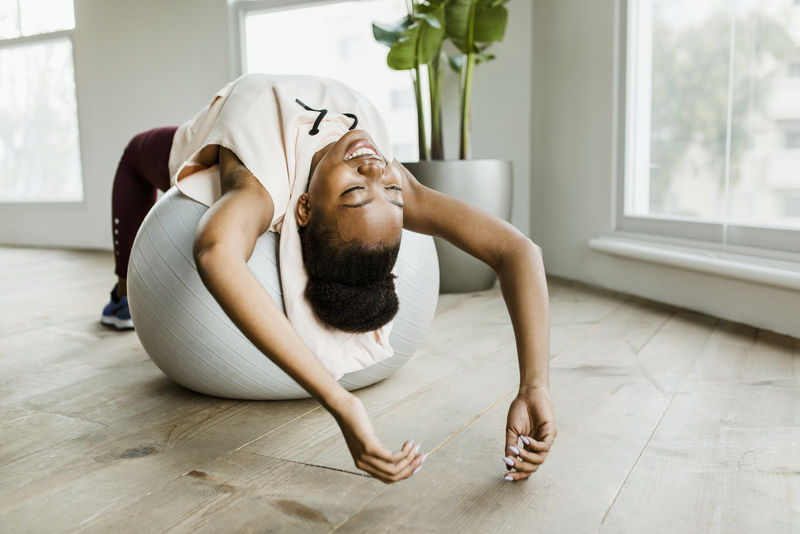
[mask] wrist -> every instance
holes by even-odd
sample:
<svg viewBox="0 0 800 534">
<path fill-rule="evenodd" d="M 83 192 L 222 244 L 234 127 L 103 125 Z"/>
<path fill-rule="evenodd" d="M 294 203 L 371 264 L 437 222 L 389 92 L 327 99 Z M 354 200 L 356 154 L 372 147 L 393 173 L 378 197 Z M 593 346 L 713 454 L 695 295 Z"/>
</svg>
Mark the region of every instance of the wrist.
<svg viewBox="0 0 800 534">
<path fill-rule="evenodd" d="M 324 408 L 336 418 L 341 414 L 348 411 L 348 407 L 353 398 L 355 398 L 353 394 L 337 384 L 338 387 L 327 393 L 319 399 Z"/>
<path fill-rule="evenodd" d="M 530 392 L 537 391 L 545 391 L 549 393 L 550 390 L 548 382 L 534 381 L 535 382 L 521 383 L 519 387 L 519 394 Z"/>
</svg>

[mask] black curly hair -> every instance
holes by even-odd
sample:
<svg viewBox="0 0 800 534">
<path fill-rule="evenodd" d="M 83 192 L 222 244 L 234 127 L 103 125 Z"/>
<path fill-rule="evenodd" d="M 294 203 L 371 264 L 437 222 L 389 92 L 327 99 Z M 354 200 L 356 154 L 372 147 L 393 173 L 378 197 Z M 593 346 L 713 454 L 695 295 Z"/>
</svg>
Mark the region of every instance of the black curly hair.
<svg viewBox="0 0 800 534">
<path fill-rule="evenodd" d="M 394 277 L 391 271 L 396 261 L 400 246 L 400 240 L 389 246 L 369 245 L 359 242 L 344 242 L 337 232 L 312 219 L 308 225 L 299 228 L 303 259 L 308 275 L 308 282 L 304 293 L 317 317 L 324 323 L 334 328 L 347 332 L 360 333 L 372 331 L 388 323 L 397 314 L 399 303 L 395 290 Z"/>
</svg>

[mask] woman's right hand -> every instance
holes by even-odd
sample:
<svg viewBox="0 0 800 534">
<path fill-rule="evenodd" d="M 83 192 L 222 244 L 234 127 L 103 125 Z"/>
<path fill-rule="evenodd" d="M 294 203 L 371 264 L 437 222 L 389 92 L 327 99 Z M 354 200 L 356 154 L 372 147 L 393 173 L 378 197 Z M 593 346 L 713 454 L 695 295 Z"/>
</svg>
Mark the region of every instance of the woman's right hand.
<svg viewBox="0 0 800 534">
<path fill-rule="evenodd" d="M 406 441 L 400 451 L 393 453 L 384 447 L 376 436 L 367 412 L 362 402 L 354 395 L 348 394 L 344 399 L 338 402 L 332 413 L 340 427 L 357 468 L 367 472 L 387 484 L 409 478 L 421 465 L 427 455 L 419 452 L 420 445 L 412 440 Z"/>
</svg>

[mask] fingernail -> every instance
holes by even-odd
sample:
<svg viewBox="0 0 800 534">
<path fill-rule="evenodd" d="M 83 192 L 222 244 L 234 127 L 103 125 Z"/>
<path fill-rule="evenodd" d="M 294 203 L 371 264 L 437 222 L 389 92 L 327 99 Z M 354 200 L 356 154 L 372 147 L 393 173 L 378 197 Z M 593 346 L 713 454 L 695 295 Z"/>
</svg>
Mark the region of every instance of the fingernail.
<svg viewBox="0 0 800 534">
<path fill-rule="evenodd" d="M 504 480 L 508 481 L 512 481 L 515 479 L 509 475 L 504 477 Z"/>
<path fill-rule="evenodd" d="M 520 453 L 519 449 L 513 445 L 508 448 L 516 455 L 519 455 Z"/>
<path fill-rule="evenodd" d="M 420 464 L 412 473 L 412 477 L 415 474 L 421 469 L 422 465 Z"/>
<path fill-rule="evenodd" d="M 429 453 L 425 453 L 422 458 L 421 460 L 421 464 L 420 465 L 424 462 L 427 457 Z"/>
<path fill-rule="evenodd" d="M 523 436 L 520 436 L 521 439 L 525 445 L 530 445 L 530 441 L 527 437 Z"/>
<path fill-rule="evenodd" d="M 418 443 L 416 446 L 414 453 L 415 455 L 418 454 L 421 446 L 422 445 Z"/>
<path fill-rule="evenodd" d="M 513 459 L 508 457 L 504 457 L 503 459 L 505 463 L 509 466 L 513 466 L 514 465 L 514 461 Z"/>
</svg>

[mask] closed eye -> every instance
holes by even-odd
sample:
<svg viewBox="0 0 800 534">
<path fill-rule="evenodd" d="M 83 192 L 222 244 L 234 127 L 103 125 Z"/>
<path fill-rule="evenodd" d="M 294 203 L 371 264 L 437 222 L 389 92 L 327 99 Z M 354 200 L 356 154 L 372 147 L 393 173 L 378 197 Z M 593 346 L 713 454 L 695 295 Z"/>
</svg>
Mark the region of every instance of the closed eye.
<svg viewBox="0 0 800 534">
<path fill-rule="evenodd" d="M 354 186 L 350 188 L 349 188 L 343 192 L 339 197 L 344 196 L 352 192 L 357 190 L 361 190 L 366 189 L 362 186 Z"/>
</svg>

